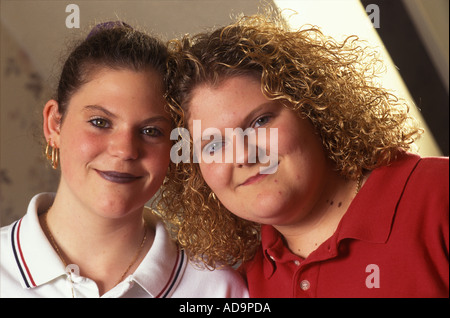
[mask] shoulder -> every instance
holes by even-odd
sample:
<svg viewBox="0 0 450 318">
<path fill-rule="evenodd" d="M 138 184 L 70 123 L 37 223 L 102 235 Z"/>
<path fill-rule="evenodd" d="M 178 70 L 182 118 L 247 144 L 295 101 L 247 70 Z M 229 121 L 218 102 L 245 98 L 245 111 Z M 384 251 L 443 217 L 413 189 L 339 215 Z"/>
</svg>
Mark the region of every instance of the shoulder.
<svg viewBox="0 0 450 318">
<path fill-rule="evenodd" d="M 13 237 L 15 228 L 17 228 L 18 221 L 14 221 L 12 224 L 5 226 L 0 229 L 0 297 L 9 297 L 17 295 L 23 291 L 20 278 L 19 268 L 17 264 L 18 253 Z"/>
<path fill-rule="evenodd" d="M 449 159 L 442 157 L 429 157 L 425 158 L 420 158 L 417 163 L 411 171 L 402 191 L 400 199 L 397 205 L 396 212 L 397 225 L 404 224 L 405 228 L 405 232 L 412 232 L 417 234 L 423 244 L 427 244 L 437 251 L 437 246 L 442 246 L 443 250 L 448 252 L 449 208 Z"/>
<path fill-rule="evenodd" d="M 412 175 L 425 177 L 428 179 L 433 176 L 443 180 L 448 180 L 449 172 L 449 157 L 421 157 L 417 155 L 409 153 L 404 153 L 395 161 L 391 165 L 390 170 L 397 171 L 404 171 L 408 172 Z"/>
<path fill-rule="evenodd" d="M 7 242 L 10 236 L 11 230 L 12 232 L 12 227 L 14 226 L 17 221 L 14 221 L 12 224 L 4 226 L 0 228 L 0 243 L 3 248 L 3 245 L 9 243 Z"/>
<path fill-rule="evenodd" d="M 189 261 L 185 250 L 181 250 L 171 238 L 162 219 L 158 216 L 146 209 L 144 216 L 146 222 L 149 227 L 154 229 L 155 233 L 154 242 L 147 256 L 144 260 L 146 269 L 152 268 L 158 270 L 158 278 L 164 282 L 162 285 L 166 285 L 165 289 L 171 292 L 163 293 L 175 298 L 219 298 L 234 297 L 239 298 L 248 296 L 247 288 L 241 275 L 236 271 L 228 267 L 221 269 L 211 270 L 197 266 Z M 149 281 L 142 279 L 141 281 L 149 285 L 149 288 L 155 284 L 155 280 Z"/>
<path fill-rule="evenodd" d="M 8 250 L 4 246 L 11 244 L 13 237 L 13 231 L 16 227 L 20 226 L 21 220 L 27 220 L 23 222 L 29 222 L 37 220 L 37 216 L 39 209 L 47 207 L 50 205 L 54 198 L 54 193 L 41 193 L 34 196 L 30 201 L 26 214 L 21 218 L 15 221 L 8 225 L 1 227 L 0 232 L 0 243 L 2 248 L 1 251 L 3 257 L 3 252 Z"/>
<path fill-rule="evenodd" d="M 421 157 L 417 155 L 408 153 L 404 153 L 396 160 L 387 166 L 381 167 L 373 171 L 369 179 L 371 186 L 381 191 L 388 187 L 395 192 L 395 196 L 400 196 L 406 192 L 414 192 L 420 195 L 426 195 L 430 194 L 443 196 L 448 198 L 449 164 L 449 159 L 446 157 Z"/>
<path fill-rule="evenodd" d="M 449 173 L 449 161 L 448 157 L 426 157 L 420 159 L 417 165 L 412 174 L 413 177 L 418 180 L 421 180 L 421 182 L 426 182 L 435 186 L 444 187 L 448 189 Z"/>
<path fill-rule="evenodd" d="M 442 157 L 429 157 L 425 158 L 420 158 L 411 173 L 405 186 L 405 195 L 411 194 L 411 198 L 415 203 L 419 200 L 424 201 L 429 206 L 441 207 L 447 210 L 448 214 L 449 190 L 449 162 L 448 158 Z"/>
<path fill-rule="evenodd" d="M 375 171 L 377 175 L 375 182 L 380 191 L 378 194 L 386 194 L 381 197 L 386 197 L 390 194 L 397 211 L 405 210 L 409 219 L 416 213 L 422 220 L 429 219 L 443 218 L 448 219 L 449 209 L 449 159 L 446 157 L 422 157 L 413 154 L 405 153 L 390 165 Z"/>
<path fill-rule="evenodd" d="M 212 270 L 205 268 L 201 268 L 189 262 L 186 267 L 185 272 L 178 288 L 178 295 L 174 295 L 174 297 L 197 297 L 220 298 L 248 298 L 248 292 L 247 287 L 240 273 L 230 267 L 226 267 L 219 269 Z"/>
<path fill-rule="evenodd" d="M 1 264 L 1 268 L 4 268 L 4 262 L 13 256 L 11 253 L 12 252 L 11 245 L 12 239 L 11 241 L 11 236 L 13 228 L 16 225 L 17 221 L 15 221 L 15 222 L 9 225 L 5 226 L 0 229 L 0 240 Z"/>
</svg>

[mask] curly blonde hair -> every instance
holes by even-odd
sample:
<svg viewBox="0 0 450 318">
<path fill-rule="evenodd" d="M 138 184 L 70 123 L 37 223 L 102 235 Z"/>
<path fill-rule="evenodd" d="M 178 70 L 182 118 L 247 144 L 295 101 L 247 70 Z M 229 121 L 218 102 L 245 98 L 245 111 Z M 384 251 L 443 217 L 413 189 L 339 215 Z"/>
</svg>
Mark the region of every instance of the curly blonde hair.
<svg viewBox="0 0 450 318">
<path fill-rule="evenodd" d="M 323 142 L 324 149 L 342 175 L 349 179 L 356 179 L 366 171 L 388 164 L 394 160 L 400 152 L 409 150 L 414 141 L 422 132 L 408 114 L 408 106 L 385 89 L 376 84 L 377 75 L 382 69 L 382 62 L 355 36 L 350 36 L 342 44 L 324 35 L 316 28 L 310 27 L 291 32 L 285 28 L 280 17 L 271 18 L 266 15 L 255 15 L 240 18 L 237 22 L 210 32 L 173 41 L 168 45 L 172 56 L 169 62 L 168 104 L 179 126 L 186 127 L 190 100 L 193 89 L 202 84 L 217 85 L 227 78 L 242 75 L 254 75 L 261 79 L 261 90 L 269 100 L 278 100 L 301 116 L 309 118 Z M 209 268 L 214 268 L 222 264 L 232 265 L 252 258 L 260 243 L 259 225 L 235 216 L 220 203 L 202 177 L 199 166 L 192 162 L 173 165 L 171 181 L 174 188 L 163 188 L 161 202 L 165 217 L 171 225 L 172 232 L 181 246 L 189 250 L 192 260 L 201 261 Z"/>
</svg>

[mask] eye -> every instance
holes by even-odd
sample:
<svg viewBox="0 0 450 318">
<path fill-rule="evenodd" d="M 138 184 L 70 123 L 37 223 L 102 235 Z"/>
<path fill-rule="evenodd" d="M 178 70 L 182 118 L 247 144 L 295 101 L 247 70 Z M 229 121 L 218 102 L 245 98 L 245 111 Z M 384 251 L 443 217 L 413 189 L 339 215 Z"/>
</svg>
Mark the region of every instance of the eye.
<svg viewBox="0 0 450 318">
<path fill-rule="evenodd" d="M 147 127 L 142 130 L 142 132 L 143 134 L 150 137 L 158 137 L 163 135 L 163 133 L 158 129 L 154 127 Z"/>
<path fill-rule="evenodd" d="M 255 120 L 253 126 L 257 128 L 258 127 L 260 127 L 268 123 L 272 118 L 272 116 L 270 115 L 263 115 Z"/>
<path fill-rule="evenodd" d="M 224 143 L 223 141 L 214 141 L 208 144 L 203 148 L 203 152 L 207 152 L 208 153 L 213 154 L 219 150 L 223 147 Z"/>
<path fill-rule="evenodd" d="M 101 128 L 109 128 L 110 126 L 109 122 L 105 119 L 101 118 L 95 118 L 89 121 L 94 127 Z"/>
</svg>

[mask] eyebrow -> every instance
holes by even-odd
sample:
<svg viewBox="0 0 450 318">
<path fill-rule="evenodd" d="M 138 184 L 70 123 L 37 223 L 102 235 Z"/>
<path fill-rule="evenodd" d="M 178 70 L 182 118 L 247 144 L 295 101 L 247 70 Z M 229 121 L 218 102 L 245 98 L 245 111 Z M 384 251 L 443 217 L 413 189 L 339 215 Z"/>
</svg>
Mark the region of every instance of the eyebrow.
<svg viewBox="0 0 450 318">
<path fill-rule="evenodd" d="M 117 116 L 109 111 L 105 108 L 99 105 L 88 105 L 83 108 L 84 111 L 98 111 L 102 112 L 106 115 L 110 117 L 116 118 Z"/>
<path fill-rule="evenodd" d="M 114 119 L 118 116 L 108 110 L 102 106 L 98 105 L 86 105 L 83 110 L 86 111 L 99 111 L 105 114 L 105 115 Z M 150 124 L 156 122 L 165 122 L 169 124 L 173 123 L 166 117 L 162 115 L 157 115 L 153 117 L 150 117 L 142 121 L 142 124 Z"/>
<path fill-rule="evenodd" d="M 256 116 L 256 114 L 260 112 L 266 108 L 269 108 L 277 105 L 279 103 L 276 101 L 272 100 L 261 104 L 254 109 L 248 114 L 245 116 L 241 123 L 242 126 L 247 125 L 249 121 L 251 121 L 252 118 Z"/>
</svg>

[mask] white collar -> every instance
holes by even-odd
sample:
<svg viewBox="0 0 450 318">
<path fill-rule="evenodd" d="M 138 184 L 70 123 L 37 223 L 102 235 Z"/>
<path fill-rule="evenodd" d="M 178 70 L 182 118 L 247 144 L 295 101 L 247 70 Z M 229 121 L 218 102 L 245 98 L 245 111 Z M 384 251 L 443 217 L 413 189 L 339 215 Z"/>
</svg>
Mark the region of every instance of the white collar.
<svg viewBox="0 0 450 318">
<path fill-rule="evenodd" d="M 48 283 L 61 276 L 67 276 L 64 265 L 44 233 L 39 223 L 38 215 L 47 211 L 53 202 L 55 194 L 51 193 L 42 193 L 35 196 L 30 202 L 26 215 L 14 224 L 11 234 L 11 240 L 17 265 L 22 277 L 21 283 L 24 288 L 33 288 Z M 105 294 L 106 297 L 116 297 L 126 292 L 135 282 L 147 293 L 153 297 L 167 297 L 172 294 L 184 273 L 187 262 L 184 252 L 179 250 L 177 246 L 170 238 L 162 221 L 147 208 L 144 214 L 147 225 L 155 229 L 155 237 L 151 248 L 135 272 L 128 277 L 121 283 Z"/>
</svg>

